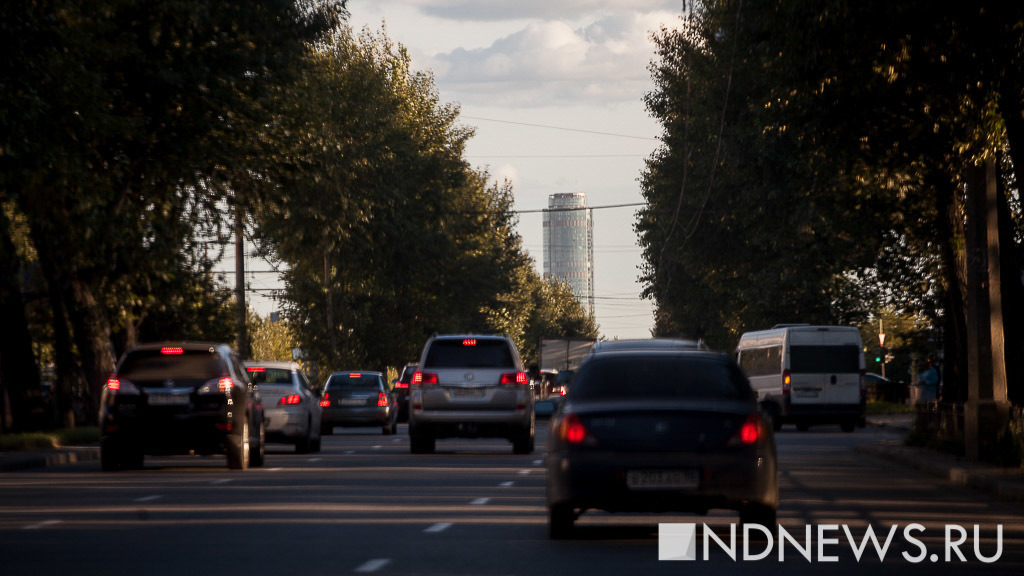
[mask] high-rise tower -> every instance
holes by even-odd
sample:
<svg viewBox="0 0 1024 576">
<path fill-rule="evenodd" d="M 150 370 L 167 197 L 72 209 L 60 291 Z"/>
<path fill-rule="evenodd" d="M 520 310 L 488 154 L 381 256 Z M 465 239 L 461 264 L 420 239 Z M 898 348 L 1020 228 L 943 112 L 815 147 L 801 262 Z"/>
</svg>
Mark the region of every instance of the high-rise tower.
<svg viewBox="0 0 1024 576">
<path fill-rule="evenodd" d="M 543 274 L 544 278 L 556 278 L 566 281 L 590 315 L 594 313 L 593 225 L 590 210 L 587 209 L 586 197 L 584 193 L 561 193 L 549 195 L 549 206 L 543 217 L 544 247 Z"/>
</svg>

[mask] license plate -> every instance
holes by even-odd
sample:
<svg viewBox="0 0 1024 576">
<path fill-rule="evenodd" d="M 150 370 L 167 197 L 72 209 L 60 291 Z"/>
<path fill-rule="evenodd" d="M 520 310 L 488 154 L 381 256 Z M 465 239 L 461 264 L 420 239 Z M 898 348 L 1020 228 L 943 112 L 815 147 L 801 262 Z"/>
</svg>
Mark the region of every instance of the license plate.
<svg viewBox="0 0 1024 576">
<path fill-rule="evenodd" d="M 477 399 L 485 397 L 485 390 L 476 388 L 454 388 L 450 390 L 452 398 L 469 399 Z"/>
<path fill-rule="evenodd" d="M 159 394 L 157 395 L 150 394 L 147 401 L 149 405 L 157 406 L 180 405 L 187 405 L 191 402 L 189 396 L 185 395 Z"/>
<path fill-rule="evenodd" d="M 340 400 L 339 404 L 343 406 L 360 406 L 366 403 L 366 399 L 356 398 L 344 398 Z"/>
<path fill-rule="evenodd" d="M 698 487 L 700 478 L 699 471 L 694 469 L 684 470 L 633 470 L 627 472 L 627 486 L 632 489 L 685 489 Z"/>
<path fill-rule="evenodd" d="M 798 398 L 816 398 L 820 395 L 821 391 L 820 389 L 812 389 L 806 388 L 802 389 L 794 389 L 795 396 Z"/>
</svg>

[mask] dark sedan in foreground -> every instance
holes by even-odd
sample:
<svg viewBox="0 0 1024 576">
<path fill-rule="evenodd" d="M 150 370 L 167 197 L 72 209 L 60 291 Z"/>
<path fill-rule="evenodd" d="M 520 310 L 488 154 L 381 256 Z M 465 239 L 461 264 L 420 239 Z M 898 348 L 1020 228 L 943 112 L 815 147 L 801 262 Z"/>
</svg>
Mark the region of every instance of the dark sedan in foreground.
<svg viewBox="0 0 1024 576">
<path fill-rule="evenodd" d="M 334 426 L 351 427 L 380 426 L 384 435 L 392 435 L 396 432 L 398 411 L 394 398 L 385 385 L 383 373 L 368 371 L 333 372 L 328 379 L 320 404 L 322 408 L 321 435 L 332 435 Z"/>
<path fill-rule="evenodd" d="M 546 464 L 550 535 L 554 538 L 570 537 L 577 517 L 589 508 L 614 512 L 685 512 L 703 515 L 712 509 L 738 510 L 741 522 L 775 526 L 778 499 L 775 444 L 771 426 L 766 426 L 749 383 L 734 362 L 726 356 L 703 351 L 635 350 L 594 355 L 580 366 L 566 400 L 551 424 Z"/>
</svg>

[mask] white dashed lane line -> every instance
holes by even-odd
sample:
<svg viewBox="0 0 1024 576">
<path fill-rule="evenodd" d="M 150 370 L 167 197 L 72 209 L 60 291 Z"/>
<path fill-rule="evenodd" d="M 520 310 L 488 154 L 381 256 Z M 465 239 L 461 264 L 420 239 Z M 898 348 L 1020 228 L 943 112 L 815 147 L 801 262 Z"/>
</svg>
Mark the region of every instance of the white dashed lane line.
<svg viewBox="0 0 1024 576">
<path fill-rule="evenodd" d="M 312 458 L 308 459 L 308 462 L 317 462 L 322 461 L 322 458 Z"/>
<path fill-rule="evenodd" d="M 528 475 L 532 472 L 531 471 L 527 469 L 523 469 L 518 471 L 518 475 L 523 476 Z"/>
<path fill-rule="evenodd" d="M 23 528 L 25 530 L 36 530 L 61 523 L 61 520 L 47 520 L 44 521 L 28 525 Z"/>
<path fill-rule="evenodd" d="M 498 485 L 501 487 L 511 487 L 515 484 L 514 483 L 513 481 L 506 481 L 508 482 L 503 482 Z"/>
<path fill-rule="evenodd" d="M 452 526 L 452 522 L 443 522 L 434 524 L 424 530 L 425 533 L 438 533 L 446 530 Z"/>
<path fill-rule="evenodd" d="M 490 500 L 490 498 L 478 498 L 470 502 L 470 505 L 486 505 Z"/>
<path fill-rule="evenodd" d="M 370 573 L 375 572 L 386 565 L 390 563 L 390 559 L 374 559 L 366 562 L 355 569 L 355 572 L 360 573 Z"/>
<path fill-rule="evenodd" d="M 151 495 L 153 496 L 148 496 L 135 499 L 134 502 L 139 503 L 143 503 L 150 502 L 161 499 L 163 495 Z"/>
<path fill-rule="evenodd" d="M 210 482 L 211 485 L 223 485 L 231 482 L 232 480 L 233 479 L 229 479 L 225 478 L 226 479 L 221 479 L 215 480 Z"/>
<path fill-rule="evenodd" d="M 541 460 L 535 460 L 531 463 L 535 466 L 541 466 L 543 463 L 543 461 Z"/>
</svg>

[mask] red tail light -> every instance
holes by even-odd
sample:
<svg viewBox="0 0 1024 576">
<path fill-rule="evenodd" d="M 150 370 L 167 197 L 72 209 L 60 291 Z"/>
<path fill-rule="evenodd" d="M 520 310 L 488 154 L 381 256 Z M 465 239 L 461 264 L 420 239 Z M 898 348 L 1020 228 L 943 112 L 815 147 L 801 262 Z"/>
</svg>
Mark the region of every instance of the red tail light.
<svg viewBox="0 0 1024 576">
<path fill-rule="evenodd" d="M 263 367 L 248 367 L 247 370 L 250 373 L 264 373 L 266 369 Z"/>
<path fill-rule="evenodd" d="M 745 445 L 747 446 L 755 444 L 765 439 L 766 433 L 766 428 L 763 419 L 757 414 L 751 413 L 746 419 L 743 424 L 730 441 L 730 445 Z"/>
<path fill-rule="evenodd" d="M 409 388 L 409 384 L 407 383 L 399 382 L 395 384 L 394 388 L 397 389 L 405 389 Z"/>
<path fill-rule="evenodd" d="M 438 385 L 438 376 L 434 373 L 427 373 L 418 371 L 413 374 L 412 383 L 414 385 Z"/>
<path fill-rule="evenodd" d="M 565 416 L 560 425 L 559 431 L 559 435 L 562 440 L 570 444 L 577 445 L 581 444 L 588 438 L 588 432 L 576 414 L 570 413 Z"/>
<path fill-rule="evenodd" d="M 296 405 L 301 403 L 303 398 L 298 394 L 291 394 L 281 398 L 278 403 L 278 405 Z"/>
<path fill-rule="evenodd" d="M 566 389 L 565 388 L 561 388 L 559 393 L 561 396 L 565 396 L 567 393 Z"/>
<path fill-rule="evenodd" d="M 183 347 L 171 347 L 161 347 L 161 353 L 165 355 L 179 355 L 183 354 Z"/>
<path fill-rule="evenodd" d="M 525 372 L 516 372 L 512 373 L 506 373 L 501 375 L 500 384 L 505 385 L 511 384 L 522 385 L 528 384 L 528 379 Z"/>
<path fill-rule="evenodd" d="M 325 393 L 323 397 L 320 401 L 319 403 L 321 407 L 330 407 L 329 393 Z"/>
<path fill-rule="evenodd" d="M 783 373 L 782 390 L 784 395 L 788 395 L 791 393 L 791 389 L 792 383 L 791 374 L 789 370 L 784 370 Z"/>
<path fill-rule="evenodd" d="M 232 389 L 233 385 L 233 381 L 228 377 L 221 377 L 218 381 L 218 387 L 221 392 L 227 393 Z"/>
<path fill-rule="evenodd" d="M 116 376 L 112 375 L 108 378 L 108 380 L 106 385 L 109 390 L 115 391 L 119 391 L 121 387 L 121 382 Z"/>
<path fill-rule="evenodd" d="M 389 406 L 388 396 L 383 392 L 380 392 L 378 396 L 377 407 L 385 407 Z"/>
<path fill-rule="evenodd" d="M 360 379 L 361 377 L 361 373 L 357 372 L 353 372 L 349 374 L 349 378 L 352 379 Z"/>
<path fill-rule="evenodd" d="M 463 346 L 476 346 L 478 340 L 474 339 L 465 339 L 461 342 Z"/>
</svg>

